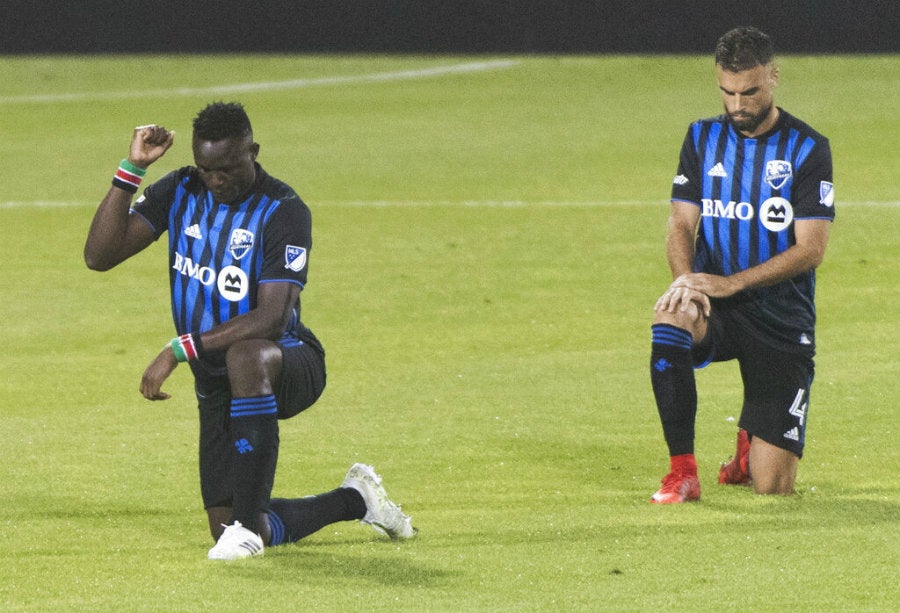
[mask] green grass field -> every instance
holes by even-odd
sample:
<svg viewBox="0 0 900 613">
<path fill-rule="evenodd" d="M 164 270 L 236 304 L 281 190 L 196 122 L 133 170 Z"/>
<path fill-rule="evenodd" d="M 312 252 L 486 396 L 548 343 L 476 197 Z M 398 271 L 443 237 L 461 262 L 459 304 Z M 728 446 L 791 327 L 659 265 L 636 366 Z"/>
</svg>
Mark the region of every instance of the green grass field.
<svg viewBox="0 0 900 613">
<path fill-rule="evenodd" d="M 721 110 L 709 57 L 414 57 L 218 56 L 210 57 L 0 58 L 0 221 L 4 230 L 3 376 L 0 386 L 0 610 L 12 612 L 390 611 L 892 611 L 900 607 L 900 453 L 898 447 L 900 243 L 891 228 L 900 223 L 900 123 L 891 111 L 900 97 L 900 57 L 784 57 L 778 103 L 832 138 L 838 202 L 831 243 L 818 279 L 819 349 L 807 448 L 794 498 L 765 498 L 714 483 L 719 462 L 731 455 L 741 390 L 735 365 L 718 365 L 701 373 L 697 451 L 704 491 L 699 504 L 660 508 L 647 504 L 668 464 L 648 378 L 651 306 L 668 281 L 663 246 L 670 183 L 687 122 Z M 415 541 L 395 544 L 354 523 L 334 525 L 296 545 L 270 549 L 263 558 L 218 565 L 205 559 L 210 542 L 198 493 L 195 408 L 189 372 L 180 368 L 168 385 L 173 400 L 149 404 L 136 391 L 144 368 L 171 335 L 164 245 L 159 244 L 109 274 L 90 273 L 80 257 L 87 226 L 136 125 L 155 121 L 177 131 L 176 145 L 148 178 L 190 161 L 190 121 L 199 108 L 216 99 L 243 101 L 252 117 L 264 167 L 296 188 L 314 210 L 314 246 L 303 316 L 329 350 L 329 389 L 315 408 L 284 424 L 276 495 L 305 495 L 336 487 L 353 461 L 373 463 L 421 531 Z"/>
</svg>

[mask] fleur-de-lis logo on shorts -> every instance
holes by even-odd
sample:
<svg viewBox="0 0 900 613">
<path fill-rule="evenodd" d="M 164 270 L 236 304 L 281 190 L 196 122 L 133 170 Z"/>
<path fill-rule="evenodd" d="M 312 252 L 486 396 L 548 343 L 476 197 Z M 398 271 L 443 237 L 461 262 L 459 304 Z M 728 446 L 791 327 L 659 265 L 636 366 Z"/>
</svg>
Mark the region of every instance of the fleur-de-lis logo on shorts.
<svg viewBox="0 0 900 613">
<path fill-rule="evenodd" d="M 252 452 L 254 448 L 246 438 L 242 438 L 234 443 L 238 451 L 241 455 Z"/>
</svg>

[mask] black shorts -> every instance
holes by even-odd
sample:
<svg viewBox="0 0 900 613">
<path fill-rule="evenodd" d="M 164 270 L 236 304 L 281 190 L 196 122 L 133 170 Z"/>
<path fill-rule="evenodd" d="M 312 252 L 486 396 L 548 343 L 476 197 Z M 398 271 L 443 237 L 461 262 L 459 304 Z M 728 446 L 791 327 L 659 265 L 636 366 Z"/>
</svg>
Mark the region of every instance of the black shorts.
<svg viewBox="0 0 900 613">
<path fill-rule="evenodd" d="M 200 420 L 199 460 L 201 492 L 205 508 L 231 505 L 232 491 L 230 468 L 232 447 L 230 408 L 231 394 L 227 375 L 213 376 L 203 374 L 202 369 L 194 368 L 195 384 Z M 324 353 L 318 343 L 312 342 L 282 348 L 283 363 L 282 371 L 275 394 L 279 419 L 287 419 L 312 406 L 324 391 L 326 380 Z"/>
<path fill-rule="evenodd" d="M 743 383 L 744 398 L 739 424 L 751 435 L 802 457 L 804 446 L 811 384 L 814 376 L 814 362 L 811 352 L 787 352 L 765 343 L 744 319 L 727 310 L 714 311 L 710 318 L 706 337 L 692 349 L 695 367 L 701 368 L 712 362 L 728 361 L 734 359 L 738 361 Z"/>
</svg>

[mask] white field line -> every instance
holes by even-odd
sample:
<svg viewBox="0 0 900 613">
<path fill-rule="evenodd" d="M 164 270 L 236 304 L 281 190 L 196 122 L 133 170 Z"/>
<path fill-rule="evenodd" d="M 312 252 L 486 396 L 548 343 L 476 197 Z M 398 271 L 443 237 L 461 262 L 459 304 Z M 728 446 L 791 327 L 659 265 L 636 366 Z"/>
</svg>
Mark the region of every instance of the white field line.
<svg viewBox="0 0 900 613">
<path fill-rule="evenodd" d="M 390 200 L 354 201 L 320 201 L 315 203 L 324 206 L 389 207 L 433 207 L 444 206 L 509 208 L 526 207 L 600 207 L 623 206 L 663 206 L 668 204 L 668 199 L 662 198 L 658 200 L 630 200 L 562 201 L 546 200 L 536 201 L 504 200 L 416 201 Z M 900 207 L 900 201 L 839 201 L 839 208 L 847 206 L 854 207 Z"/>
<path fill-rule="evenodd" d="M 188 96 L 218 94 L 248 93 L 294 89 L 320 86 L 412 80 L 512 68 L 522 63 L 515 60 L 493 60 L 436 66 L 428 68 L 354 75 L 296 79 L 280 81 L 230 84 L 205 87 L 187 87 L 163 89 L 136 89 L 128 91 L 37 94 L 0 97 L 0 104 L 31 103 L 44 103 L 157 97 Z"/>
<path fill-rule="evenodd" d="M 550 208 L 557 207 L 576 207 L 592 208 L 634 206 L 666 206 L 666 199 L 655 200 L 554 201 L 549 200 L 535 201 L 507 200 L 463 200 L 459 201 L 441 200 L 387 200 L 321 201 L 309 202 L 312 207 L 406 208 L 452 207 L 497 208 L 513 208 L 536 207 Z M 95 207 L 98 202 L 74 201 L 0 201 L 0 209 Z M 838 210 L 843 207 L 900 207 L 900 201 L 850 201 L 839 203 Z"/>
</svg>

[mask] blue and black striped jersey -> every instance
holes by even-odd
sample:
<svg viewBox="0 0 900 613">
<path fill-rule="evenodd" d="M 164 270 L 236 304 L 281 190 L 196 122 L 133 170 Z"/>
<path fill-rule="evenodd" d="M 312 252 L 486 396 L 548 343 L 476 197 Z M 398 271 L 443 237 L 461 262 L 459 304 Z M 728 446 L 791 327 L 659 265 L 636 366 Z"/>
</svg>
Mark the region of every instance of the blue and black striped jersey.
<svg viewBox="0 0 900 613">
<path fill-rule="evenodd" d="M 169 174 L 147 188 L 132 209 L 148 221 L 158 239 L 168 230 L 170 286 L 173 319 L 178 334 L 204 331 L 255 308 L 259 284 L 270 282 L 289 282 L 304 287 L 307 279 L 308 258 L 311 247 L 311 215 L 307 206 L 289 186 L 271 177 L 257 165 L 257 178 L 247 198 L 237 205 L 216 204 L 193 167 L 184 167 Z M 300 321 L 300 304 L 299 300 L 281 342 L 285 344 L 299 342 L 311 335 Z"/>
<path fill-rule="evenodd" d="M 779 120 L 771 131 L 756 138 L 746 138 L 733 128 L 723 116 L 694 122 L 688 130 L 681 152 L 678 171 L 673 183 L 671 200 L 692 203 L 701 209 L 694 266 L 695 271 L 727 276 L 759 264 L 786 250 L 795 243 L 794 224 L 797 219 L 834 219 L 834 197 L 831 154 L 828 139 L 780 108 Z M 722 305 L 740 308 L 766 336 L 788 345 L 812 346 L 814 342 L 815 308 L 815 270 L 772 286 L 750 290 L 728 300 Z"/>
</svg>

